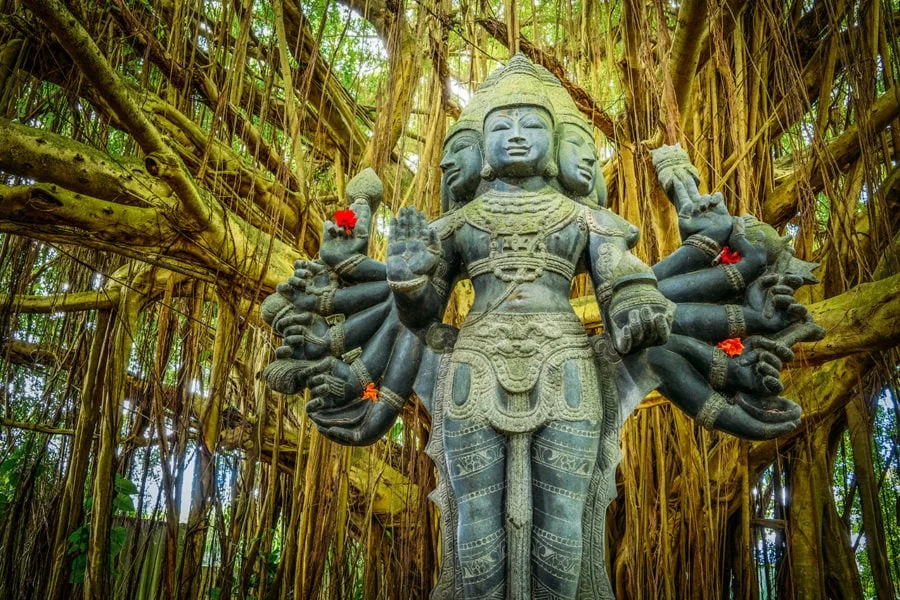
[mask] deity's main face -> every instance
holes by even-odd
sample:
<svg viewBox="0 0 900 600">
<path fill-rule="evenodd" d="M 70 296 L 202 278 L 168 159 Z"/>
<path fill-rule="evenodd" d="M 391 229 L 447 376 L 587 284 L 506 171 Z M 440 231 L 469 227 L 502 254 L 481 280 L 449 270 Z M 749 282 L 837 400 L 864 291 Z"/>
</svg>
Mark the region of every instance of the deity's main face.
<svg viewBox="0 0 900 600">
<path fill-rule="evenodd" d="M 563 123 L 560 128 L 559 145 L 558 153 L 559 181 L 565 189 L 579 196 L 588 196 L 593 189 L 597 178 L 597 155 L 593 140 L 590 135 L 579 127 Z"/>
<path fill-rule="evenodd" d="M 473 197 L 481 179 L 480 173 L 483 162 L 481 147 L 481 137 L 474 131 L 463 129 L 457 132 L 447 141 L 440 165 L 443 172 L 443 182 L 456 202 L 468 202 Z"/>
<path fill-rule="evenodd" d="M 546 168 L 551 155 L 553 119 L 547 110 L 537 106 L 515 106 L 496 109 L 487 114 L 484 124 L 484 143 L 487 162 L 498 177 L 528 177 L 542 174 Z"/>
</svg>

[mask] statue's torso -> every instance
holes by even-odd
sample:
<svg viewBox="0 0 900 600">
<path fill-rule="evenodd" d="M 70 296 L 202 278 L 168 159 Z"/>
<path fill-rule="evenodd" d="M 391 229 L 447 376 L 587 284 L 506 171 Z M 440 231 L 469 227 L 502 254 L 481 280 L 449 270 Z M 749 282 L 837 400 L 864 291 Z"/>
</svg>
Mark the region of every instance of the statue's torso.
<svg viewBox="0 0 900 600">
<path fill-rule="evenodd" d="M 583 254 L 588 238 L 584 217 L 584 208 L 549 187 L 539 192 L 504 193 L 488 191 L 462 209 L 464 223 L 455 236 L 455 248 L 473 284 L 475 292 L 474 312 L 510 313 L 547 312 L 571 312 L 569 292 L 576 268 Z"/>
<path fill-rule="evenodd" d="M 532 431 L 552 420 L 577 421 L 600 419 L 595 365 L 585 330 L 570 306 L 569 292 L 574 273 L 587 244 L 588 234 L 584 219 L 584 208 L 549 188 L 541 192 L 519 196 L 487 192 L 461 210 L 465 221 L 455 235 L 454 246 L 475 288 L 475 302 L 461 330 L 453 352 L 450 378 L 446 381 L 453 401 L 447 412 L 451 419 L 485 419 L 496 429 L 509 432 Z"/>
</svg>

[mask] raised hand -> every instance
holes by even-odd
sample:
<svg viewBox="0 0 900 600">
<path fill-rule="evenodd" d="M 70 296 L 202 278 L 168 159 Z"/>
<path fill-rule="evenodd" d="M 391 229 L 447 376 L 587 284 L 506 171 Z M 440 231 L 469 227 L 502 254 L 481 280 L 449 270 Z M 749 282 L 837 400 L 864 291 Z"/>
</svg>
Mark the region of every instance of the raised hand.
<svg viewBox="0 0 900 600">
<path fill-rule="evenodd" d="M 441 251 L 441 245 L 436 232 L 429 228 L 425 213 L 419 213 L 414 207 L 400 208 L 398 217 L 391 219 L 387 255 L 387 273 L 389 282 L 413 282 L 429 276 L 437 266 Z M 392 286 L 397 292 L 398 286 Z"/>
<path fill-rule="evenodd" d="M 365 254 L 368 244 L 372 213 L 367 202 L 361 201 L 353 203 L 350 209 L 354 214 L 356 221 L 355 226 L 348 230 L 327 219 L 323 224 L 322 240 L 319 255 L 322 261 L 332 268 L 354 255 Z"/>
<path fill-rule="evenodd" d="M 679 214 L 690 211 L 692 206 L 699 204 L 699 193 L 696 187 L 700 180 L 698 171 L 691 163 L 686 152 L 677 146 L 663 146 L 650 152 L 660 184 Z"/>
<path fill-rule="evenodd" d="M 712 239 L 721 245 L 725 243 L 731 231 L 731 218 L 724 204 L 721 193 L 701 196 L 697 187 L 700 180 L 699 173 L 691 163 L 687 154 L 679 145 L 659 147 L 651 152 L 652 158 L 660 184 L 677 212 L 682 240 L 699 233 Z"/>
</svg>

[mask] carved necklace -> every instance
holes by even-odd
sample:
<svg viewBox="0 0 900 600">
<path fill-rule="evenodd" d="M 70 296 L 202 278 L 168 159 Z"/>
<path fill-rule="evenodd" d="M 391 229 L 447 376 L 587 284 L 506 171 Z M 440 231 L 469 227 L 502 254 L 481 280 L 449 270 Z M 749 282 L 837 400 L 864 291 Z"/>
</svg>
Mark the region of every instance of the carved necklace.
<svg viewBox="0 0 900 600">
<path fill-rule="evenodd" d="M 513 192 L 488 191 L 466 206 L 465 211 L 466 220 L 471 226 L 496 236 L 548 234 L 559 229 L 570 222 L 577 209 L 576 204 L 550 187 L 534 192 L 521 191 Z"/>
</svg>

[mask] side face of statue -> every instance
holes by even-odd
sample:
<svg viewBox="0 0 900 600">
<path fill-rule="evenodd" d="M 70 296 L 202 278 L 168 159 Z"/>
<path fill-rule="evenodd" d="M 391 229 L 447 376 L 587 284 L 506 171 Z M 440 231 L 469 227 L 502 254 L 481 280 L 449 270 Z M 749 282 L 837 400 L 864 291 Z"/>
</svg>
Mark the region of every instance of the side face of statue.
<svg viewBox="0 0 900 600">
<path fill-rule="evenodd" d="M 590 133 L 579 127 L 569 124 L 562 124 L 559 129 L 558 144 L 559 181 L 564 188 L 570 190 L 577 195 L 585 197 L 589 196 L 594 189 L 598 178 L 598 160 L 593 138 Z"/>
<path fill-rule="evenodd" d="M 480 173 L 483 165 L 482 140 L 481 133 L 471 129 L 459 129 L 447 136 L 444 145 L 444 151 L 440 164 L 442 171 L 442 212 L 447 213 L 451 207 L 455 209 L 471 200 L 474 196 L 481 181 Z"/>
<path fill-rule="evenodd" d="M 369 169 L 347 184 L 351 208 L 325 223 L 319 260 L 297 261 L 294 275 L 263 303 L 262 316 L 284 340 L 264 374 L 271 388 L 288 394 L 309 388 L 308 416 L 323 435 L 342 444 L 370 445 L 390 429 L 414 390 L 434 420 L 429 452 L 439 470 L 445 565 L 434 598 L 613 598 L 605 567 L 602 533 L 618 456 L 618 430 L 634 404 L 655 387 L 700 424 L 751 439 L 769 439 L 789 431 L 799 424 L 800 407 L 778 395 L 783 389 L 778 372 L 792 357 L 790 345 L 819 334 L 793 290 L 812 281 L 811 264 L 796 260 L 772 229 L 751 219 L 730 217 L 720 194 L 699 195 L 696 171 L 679 148 L 664 147 L 653 154 L 660 182 L 677 210 L 683 246 L 651 269 L 632 254 L 637 229 L 604 208 L 605 190 L 591 129 L 557 80 L 519 56 L 489 77 L 444 139 L 441 218 L 431 223 L 413 208 L 402 208 L 391 223 L 385 264 L 366 256 L 370 224 L 381 193 L 380 183 Z M 591 277 L 606 333 L 590 340 L 568 301 L 573 278 L 580 267 Z M 475 292 L 473 307 L 459 330 L 441 324 L 452 288 L 460 278 L 470 278 Z"/>
</svg>

